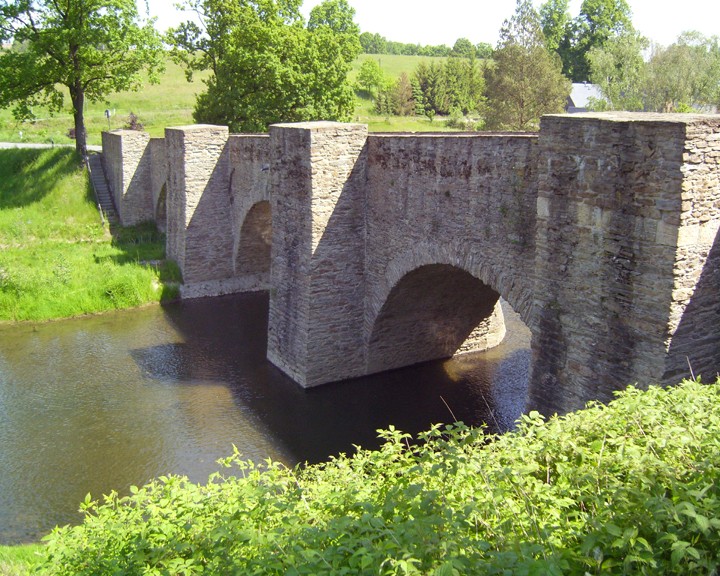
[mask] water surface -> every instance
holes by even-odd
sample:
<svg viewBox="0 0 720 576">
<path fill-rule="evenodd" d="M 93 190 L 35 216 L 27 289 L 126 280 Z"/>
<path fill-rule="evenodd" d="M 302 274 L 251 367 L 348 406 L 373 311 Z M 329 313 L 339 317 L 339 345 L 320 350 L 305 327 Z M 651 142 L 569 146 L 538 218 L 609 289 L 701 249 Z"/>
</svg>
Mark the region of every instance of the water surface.
<svg viewBox="0 0 720 576">
<path fill-rule="evenodd" d="M 199 300 L 59 322 L 0 327 L 0 544 L 36 540 L 56 525 L 79 522 L 78 505 L 89 491 L 95 497 L 113 490 L 126 493 L 130 485 L 139 485 L 161 474 L 182 474 L 200 482 L 217 469 L 216 459 L 230 455 L 234 443 L 245 457 L 258 461 L 270 458 L 289 464 L 323 461 L 333 454 L 354 452 L 354 445 L 377 447 L 376 430 L 391 425 L 415 434 L 434 423 L 459 420 L 476 425 L 486 422 L 502 430 L 512 424 L 524 406 L 530 358 L 529 333 L 512 311 L 506 310 L 508 335 L 502 345 L 489 351 L 305 390 L 298 386 L 265 359 L 268 297 L 260 293 Z"/>
</svg>

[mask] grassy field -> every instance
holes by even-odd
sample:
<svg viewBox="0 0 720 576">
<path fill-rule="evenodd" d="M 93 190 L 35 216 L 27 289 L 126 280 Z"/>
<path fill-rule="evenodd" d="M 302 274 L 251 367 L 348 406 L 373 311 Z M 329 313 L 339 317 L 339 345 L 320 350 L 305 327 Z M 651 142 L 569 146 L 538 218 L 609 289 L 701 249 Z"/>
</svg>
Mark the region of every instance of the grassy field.
<svg viewBox="0 0 720 576">
<path fill-rule="evenodd" d="M 108 129 L 108 122 L 105 116 L 105 109 L 111 110 L 110 129 L 123 128 L 131 112 L 137 115 L 139 121 L 152 136 L 163 136 L 165 127 L 192 124 L 192 113 L 196 96 L 204 87 L 202 74 L 195 76 L 193 83 L 188 83 L 181 68 L 168 59 L 166 71 L 158 85 L 146 84 L 140 92 L 121 92 L 110 95 L 107 102 L 88 104 L 86 110 L 86 121 L 89 145 L 101 144 L 101 132 Z M 0 110 L 0 142 L 22 142 L 68 144 L 75 142 L 67 136 L 73 124 L 69 98 L 66 98 L 66 109 L 63 113 L 52 116 L 44 110 L 37 111 L 38 121 L 19 123 L 12 117 L 11 109 Z M 371 131 L 426 131 L 447 130 L 442 121 L 436 119 L 431 123 L 427 118 L 415 118 L 387 117 L 374 114 L 372 101 L 358 98 L 354 121 L 368 123 Z M 377 59 L 388 76 L 396 78 L 404 71 L 410 75 L 420 61 L 429 61 L 433 58 L 414 56 L 379 55 L 361 55 L 354 63 L 349 76 L 352 82 L 363 60 L 370 58 Z"/>
<path fill-rule="evenodd" d="M 119 230 L 113 235 L 101 225 L 86 172 L 79 169 L 79 163 L 73 150 L 56 148 L 51 150 L 0 150 L 0 256 L 0 321 L 45 320 L 126 308 L 175 297 L 178 291 L 172 282 L 178 275 L 174 267 L 164 263 L 164 238 L 152 224 Z M 161 261 L 152 266 L 143 263 Z"/>
</svg>

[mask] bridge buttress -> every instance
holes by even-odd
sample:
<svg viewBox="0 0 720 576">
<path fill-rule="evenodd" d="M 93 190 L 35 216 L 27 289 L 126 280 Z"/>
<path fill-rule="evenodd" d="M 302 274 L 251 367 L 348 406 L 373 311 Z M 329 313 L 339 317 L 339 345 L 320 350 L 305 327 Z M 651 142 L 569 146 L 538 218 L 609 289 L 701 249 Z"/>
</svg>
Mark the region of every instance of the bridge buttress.
<svg viewBox="0 0 720 576">
<path fill-rule="evenodd" d="M 613 392 L 631 384 L 671 384 L 690 374 L 687 354 L 695 371 L 712 378 L 720 367 L 720 282 L 718 236 L 720 221 L 720 118 L 685 115 L 586 115 L 545 116 L 541 123 L 537 213 L 535 311 L 532 323 L 534 359 L 530 393 L 532 405 L 552 406 L 561 413 L 578 408 L 591 399 L 610 400 Z"/>
<path fill-rule="evenodd" d="M 305 388 L 363 374 L 366 351 L 363 339 L 363 309 L 365 234 L 365 177 L 367 126 L 326 122 L 299 123 L 270 126 L 270 174 L 272 190 L 271 209 L 273 217 L 271 282 L 268 343 L 268 359 Z"/>
</svg>

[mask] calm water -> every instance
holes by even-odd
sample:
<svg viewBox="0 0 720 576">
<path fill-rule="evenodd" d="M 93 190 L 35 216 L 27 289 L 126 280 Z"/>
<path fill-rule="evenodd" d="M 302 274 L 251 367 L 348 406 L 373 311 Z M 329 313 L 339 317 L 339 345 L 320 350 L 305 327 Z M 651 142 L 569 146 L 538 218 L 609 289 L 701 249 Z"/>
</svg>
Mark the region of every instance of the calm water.
<svg viewBox="0 0 720 576">
<path fill-rule="evenodd" d="M 353 452 L 353 445 L 377 447 L 375 430 L 392 424 L 415 434 L 433 423 L 460 420 L 474 424 L 485 422 L 505 428 L 518 416 L 524 404 L 530 359 L 528 331 L 514 314 L 505 312 L 509 335 L 501 346 L 490 351 L 308 390 L 303 390 L 265 360 L 268 299 L 263 293 L 184 302 L 163 308 L 156 307 L 77 320 L 0 328 L 0 543 L 33 541 L 58 524 L 79 522 L 78 504 L 89 491 L 95 497 L 114 489 L 120 492 L 164 473 L 182 474 L 200 482 L 217 469 L 216 460 L 231 453 L 233 442 L 248 459 L 260 460 L 270 457 L 290 465 L 303 461 L 316 462 L 341 452 Z"/>
</svg>

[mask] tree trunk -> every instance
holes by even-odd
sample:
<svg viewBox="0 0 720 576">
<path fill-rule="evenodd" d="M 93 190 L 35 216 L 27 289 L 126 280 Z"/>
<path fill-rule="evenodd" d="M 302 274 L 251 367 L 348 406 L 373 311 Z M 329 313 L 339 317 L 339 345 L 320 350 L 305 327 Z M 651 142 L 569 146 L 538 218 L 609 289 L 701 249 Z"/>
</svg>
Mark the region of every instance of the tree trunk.
<svg viewBox="0 0 720 576">
<path fill-rule="evenodd" d="M 84 119 L 84 108 L 85 96 L 83 88 L 78 81 L 74 86 L 70 87 L 70 93 L 73 106 L 74 126 L 75 132 L 76 150 L 83 162 L 86 162 L 87 152 L 87 136 Z"/>
</svg>

